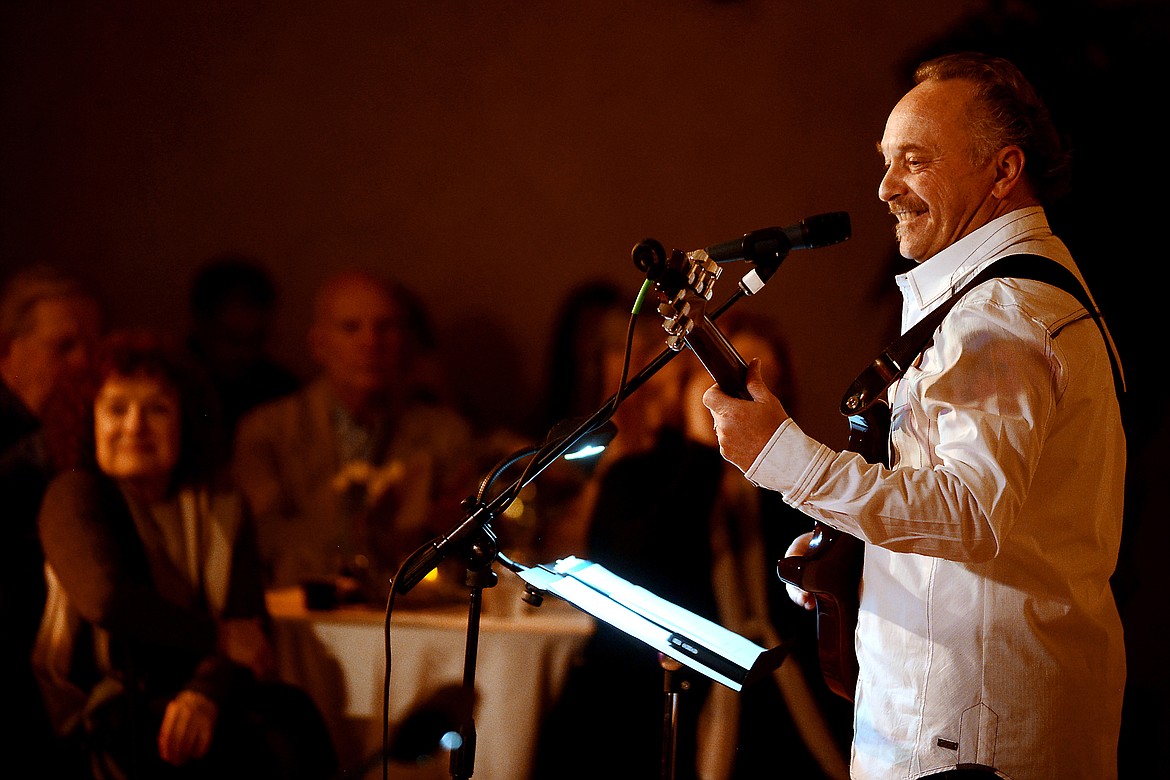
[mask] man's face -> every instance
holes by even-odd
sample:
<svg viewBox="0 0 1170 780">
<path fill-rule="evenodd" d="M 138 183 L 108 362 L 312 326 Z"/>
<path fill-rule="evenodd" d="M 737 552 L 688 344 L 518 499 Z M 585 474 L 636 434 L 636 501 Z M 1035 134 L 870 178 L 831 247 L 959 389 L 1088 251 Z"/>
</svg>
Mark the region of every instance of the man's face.
<svg viewBox="0 0 1170 780">
<path fill-rule="evenodd" d="M 964 80 L 929 81 L 914 87 L 895 107 L 888 118 L 880 147 L 886 170 L 879 187 L 879 197 L 897 218 L 896 234 L 901 255 L 918 262 L 925 261 L 993 218 L 998 204 L 990 195 L 996 176 L 994 160 L 978 166 L 973 162 L 966 110 L 970 97 L 970 84 Z"/>
<path fill-rule="evenodd" d="M 34 304 L 28 315 L 30 326 L 13 340 L 6 355 L 0 358 L 0 369 L 7 383 L 33 413 L 39 416 L 50 391 L 60 374 L 67 368 L 82 368 L 91 357 L 100 334 L 100 311 L 96 302 L 83 296 L 44 298 Z"/>
<path fill-rule="evenodd" d="M 388 388 L 402 368 L 405 335 L 402 315 L 392 298 L 374 282 L 357 276 L 336 283 L 320 300 L 310 338 L 313 355 L 335 388 L 345 397 L 364 400 Z"/>
</svg>

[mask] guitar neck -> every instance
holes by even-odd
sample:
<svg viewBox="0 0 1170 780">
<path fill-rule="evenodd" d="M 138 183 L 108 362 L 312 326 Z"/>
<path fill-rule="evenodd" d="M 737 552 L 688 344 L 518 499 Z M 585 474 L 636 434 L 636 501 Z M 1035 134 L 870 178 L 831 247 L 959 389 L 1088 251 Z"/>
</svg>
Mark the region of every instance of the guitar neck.
<svg viewBox="0 0 1170 780">
<path fill-rule="evenodd" d="M 708 372 L 725 393 L 744 400 L 752 400 L 745 383 L 747 367 L 744 360 L 725 336 L 707 316 L 703 316 L 694 321 L 694 326 L 684 339 L 689 348 L 693 351 Z"/>
<path fill-rule="evenodd" d="M 752 400 L 746 388 L 746 363 L 707 313 L 707 303 L 713 291 L 713 285 L 721 273 L 720 267 L 701 250 L 689 254 L 676 250 L 668 258 L 662 257 L 663 265 L 650 271 L 661 297 L 658 311 L 665 319 L 664 328 L 670 335 L 666 343 L 677 352 L 686 346 L 692 350 L 708 372 L 724 392 L 740 399 Z M 725 304 L 725 308 L 731 304 L 733 297 Z"/>
</svg>

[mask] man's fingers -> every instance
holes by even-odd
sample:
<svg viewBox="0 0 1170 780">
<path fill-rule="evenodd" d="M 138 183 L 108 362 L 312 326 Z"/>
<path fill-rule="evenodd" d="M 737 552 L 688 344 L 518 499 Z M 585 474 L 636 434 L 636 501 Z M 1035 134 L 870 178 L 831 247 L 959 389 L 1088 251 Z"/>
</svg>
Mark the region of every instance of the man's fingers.
<svg viewBox="0 0 1170 780">
<path fill-rule="evenodd" d="M 816 605 L 815 599 L 811 594 L 792 585 L 786 583 L 785 587 L 788 596 L 793 602 L 807 610 L 813 610 Z M 793 539 L 785 553 L 785 557 L 801 556 L 807 553 L 809 546 L 814 534 L 810 531 L 802 534 Z"/>
<path fill-rule="evenodd" d="M 813 610 L 816 606 L 815 598 L 809 593 L 789 584 L 786 584 L 786 592 L 790 599 L 796 604 L 807 610 Z"/>
</svg>

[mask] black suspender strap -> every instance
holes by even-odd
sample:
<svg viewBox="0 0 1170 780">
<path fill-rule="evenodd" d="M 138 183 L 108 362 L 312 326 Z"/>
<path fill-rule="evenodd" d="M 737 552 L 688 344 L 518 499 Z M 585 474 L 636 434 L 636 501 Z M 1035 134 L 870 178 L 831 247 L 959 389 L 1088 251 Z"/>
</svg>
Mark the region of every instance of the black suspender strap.
<svg viewBox="0 0 1170 780">
<path fill-rule="evenodd" d="M 954 304 L 971 289 L 992 278 L 1010 277 L 1036 280 L 1059 288 L 1074 296 L 1089 313 L 1102 332 L 1111 361 L 1116 391 L 1120 394 L 1125 389 L 1119 361 L 1105 330 L 1101 314 L 1092 303 L 1084 287 L 1072 272 L 1055 261 L 1038 255 L 1016 254 L 994 261 L 962 288 L 889 345 L 858 377 L 850 386 L 841 403 L 841 412 L 849 417 L 863 412 L 884 395 L 887 388 L 900 378 L 909 366 L 926 347 L 938 326 Z"/>
</svg>

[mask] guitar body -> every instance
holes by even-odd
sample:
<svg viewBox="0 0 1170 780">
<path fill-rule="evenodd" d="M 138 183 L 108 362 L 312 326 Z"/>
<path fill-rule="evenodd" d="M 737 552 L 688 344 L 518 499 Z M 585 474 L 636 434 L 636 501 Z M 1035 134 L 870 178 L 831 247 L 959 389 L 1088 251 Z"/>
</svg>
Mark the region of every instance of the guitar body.
<svg viewBox="0 0 1170 780">
<path fill-rule="evenodd" d="M 854 646 L 864 545 L 859 539 L 816 522 L 807 554 L 779 559 L 776 569 L 780 579 L 813 595 L 816 603 L 818 651 L 822 674 L 831 690 L 851 702 L 859 670 Z M 745 383 L 746 363 L 704 311 L 720 269 L 702 251 L 685 254 L 675 251 L 657 273 L 657 288 L 662 299 L 658 309 L 665 318 L 664 328 L 670 335 L 666 343 L 676 351 L 689 347 L 726 394 L 750 401 Z M 861 413 L 849 416 L 850 432 L 847 449 L 857 452 L 869 462 L 888 465 L 889 407 L 880 400 Z"/>
<path fill-rule="evenodd" d="M 852 702 L 858 674 L 854 640 L 859 608 L 859 593 L 863 560 L 864 544 L 854 537 L 820 523 L 814 523 L 813 534 L 806 555 L 785 557 L 777 562 L 777 574 L 781 580 L 813 595 L 816 603 L 819 662 L 827 685 L 835 693 Z M 861 455 L 867 462 L 888 465 L 889 406 L 879 400 L 863 413 L 849 417 L 850 433 L 847 448 Z"/>
</svg>

